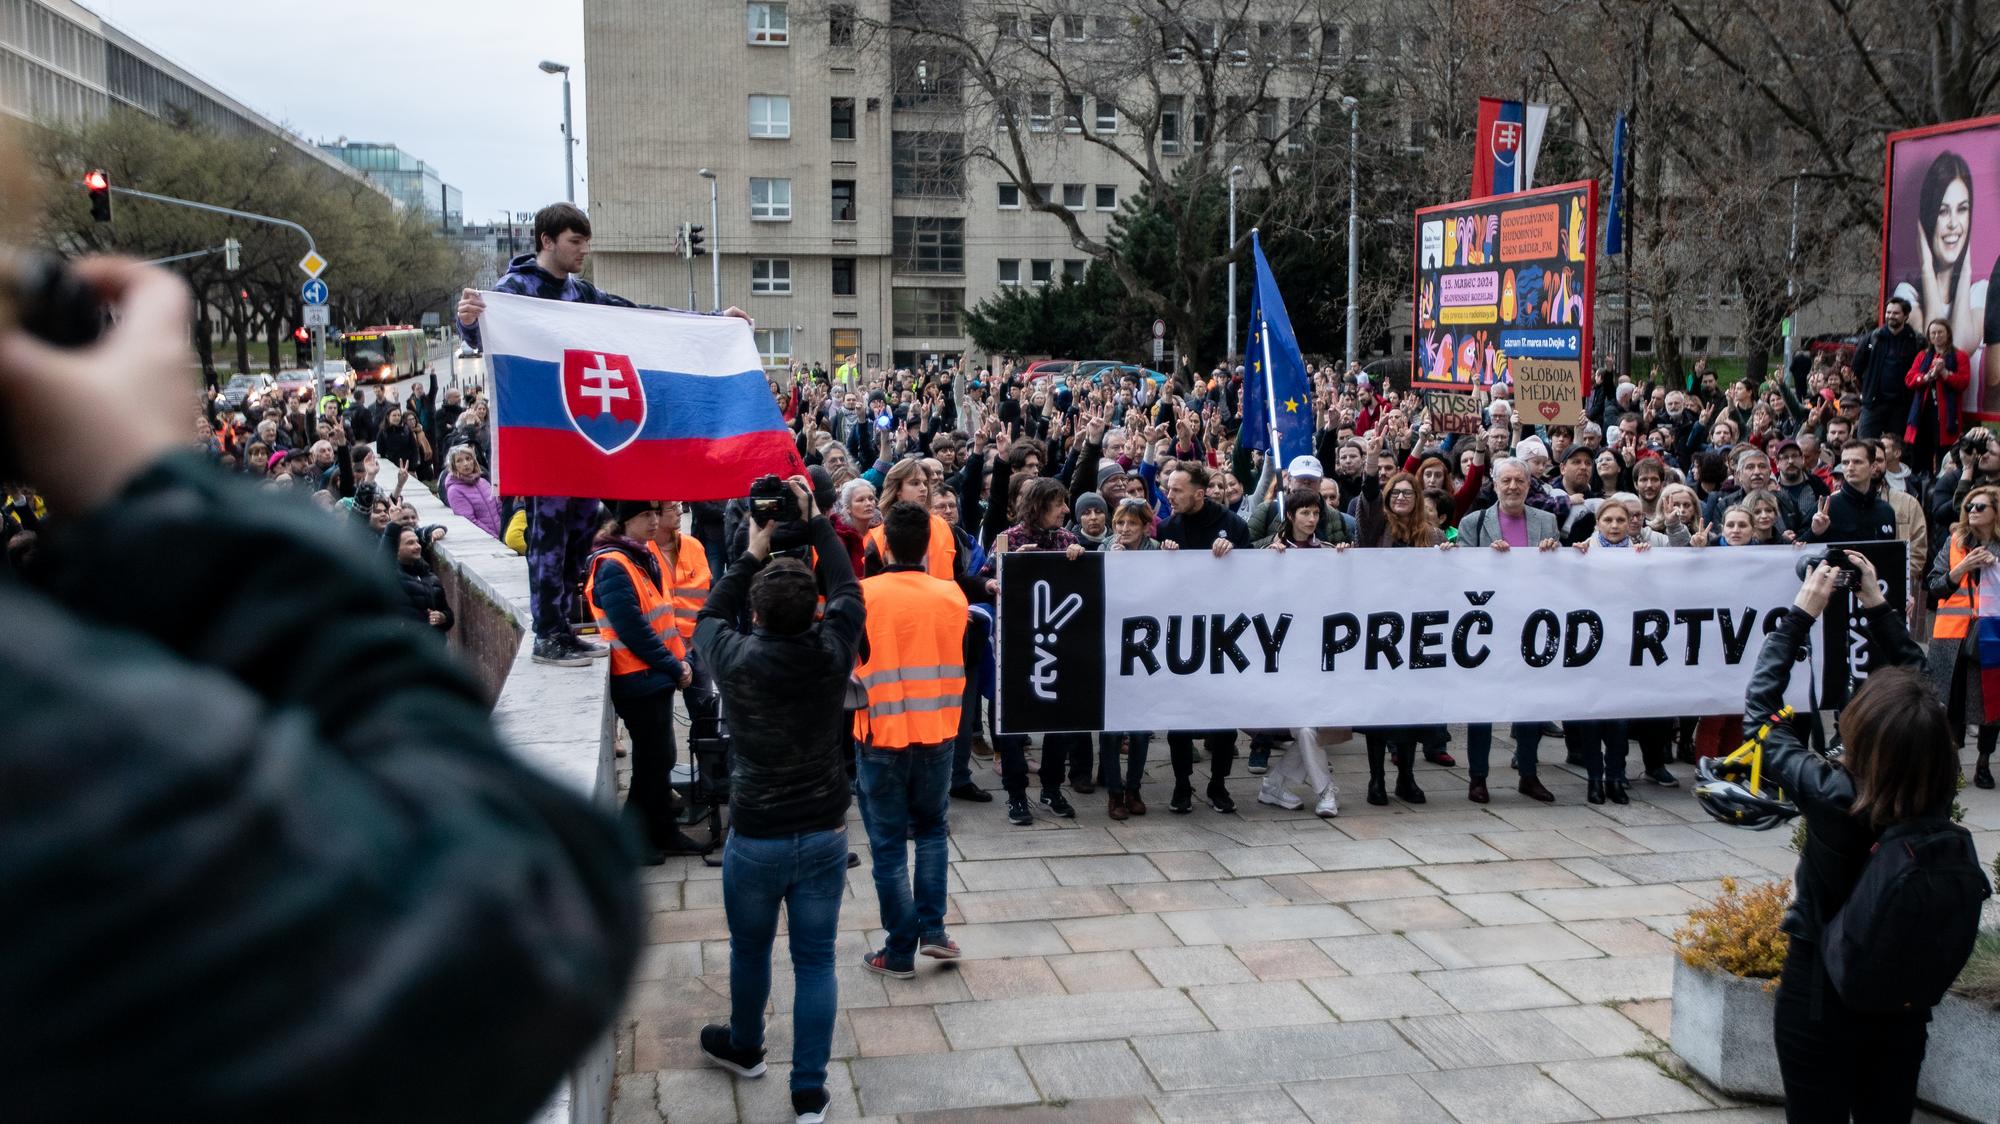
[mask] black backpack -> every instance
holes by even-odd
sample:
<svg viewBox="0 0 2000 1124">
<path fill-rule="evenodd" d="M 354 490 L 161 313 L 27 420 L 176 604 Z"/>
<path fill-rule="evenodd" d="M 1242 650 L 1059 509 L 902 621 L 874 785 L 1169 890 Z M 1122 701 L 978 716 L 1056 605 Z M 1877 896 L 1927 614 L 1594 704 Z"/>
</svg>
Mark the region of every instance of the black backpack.
<svg viewBox="0 0 2000 1124">
<path fill-rule="evenodd" d="M 1869 1014 L 1926 1011 L 1940 1001 L 1971 955 L 1983 904 L 1992 893 L 1969 832 L 1946 819 L 1922 819 L 1896 825 L 1885 831 L 1872 850 L 1852 894 L 1825 926 L 1821 947 L 1827 972 L 1842 1001 L 1851 1009 Z"/>
</svg>

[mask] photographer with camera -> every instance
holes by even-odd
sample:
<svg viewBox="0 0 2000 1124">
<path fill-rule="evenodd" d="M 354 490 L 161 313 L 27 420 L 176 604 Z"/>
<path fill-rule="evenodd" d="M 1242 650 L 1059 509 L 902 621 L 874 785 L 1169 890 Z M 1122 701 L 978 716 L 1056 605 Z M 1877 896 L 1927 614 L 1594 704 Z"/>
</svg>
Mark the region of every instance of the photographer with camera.
<svg viewBox="0 0 2000 1124">
<path fill-rule="evenodd" d="M 614 827 L 585 801 L 508 754 L 495 734 L 484 691 L 437 642 L 407 625 L 408 605 L 380 558 L 314 508 L 222 477 L 184 445 L 195 400 L 190 374 L 191 295 L 169 272 L 102 258 L 76 265 L 91 318 L 105 305 L 116 323 L 95 342 L 56 349 L 14 326 L 37 321 L 0 295 L 0 454 L 50 501 L 44 589 L 0 580 L 0 703 L 10 722 L 0 756 L 0 960 L 0 1078 L 10 1118 L 51 1122 L 168 1116 L 211 1121 L 528 1120 L 619 1005 L 637 953 L 639 895 Z"/>
<path fill-rule="evenodd" d="M 1790 1121 L 1910 1120 L 1930 1012 L 1966 959 L 1987 887 L 1968 835 L 1948 819 L 1958 758 L 1945 713 L 1916 668 L 1924 662 L 1896 608 L 1885 603 L 1873 564 L 1856 551 L 1813 566 L 1791 609 L 1765 641 L 1746 695 L 1744 731 L 1753 741 L 1767 722 L 1763 774 L 1777 783 L 1805 816 L 1806 832 L 1794 880 L 1796 895 L 1781 925 L 1790 939 L 1776 1001 L 1775 1036 Z M 1800 739 L 1797 721 L 1777 721 L 1787 684 L 1816 618 L 1850 587 L 1855 592 L 1874 665 L 1840 716 L 1845 751 L 1834 761 L 1810 751 Z"/>
<path fill-rule="evenodd" d="M 795 979 L 791 1089 L 798 1120 L 821 1120 L 829 1099 L 824 1089 L 837 1005 L 834 952 L 848 853 L 845 819 L 851 796 L 843 761 L 848 732 L 838 721 L 864 629 L 864 602 L 846 552 L 816 505 L 805 476 L 793 476 L 778 497 L 769 494 L 776 479 L 768 476 L 752 485 L 748 547 L 713 588 L 699 615 L 694 640 L 699 656 L 720 687 L 722 712 L 731 732 L 731 833 L 724 849 L 723 890 L 730 931 L 730 1022 L 701 1029 L 700 1048 L 711 1061 L 743 1077 L 764 1074 L 764 1012 L 771 985 L 770 956 L 782 903 Z M 795 558 L 771 559 L 774 534 L 802 522 L 818 571 Z M 825 589 L 824 617 L 814 622 L 820 589 Z M 751 627 L 738 626 L 747 602 Z"/>
</svg>

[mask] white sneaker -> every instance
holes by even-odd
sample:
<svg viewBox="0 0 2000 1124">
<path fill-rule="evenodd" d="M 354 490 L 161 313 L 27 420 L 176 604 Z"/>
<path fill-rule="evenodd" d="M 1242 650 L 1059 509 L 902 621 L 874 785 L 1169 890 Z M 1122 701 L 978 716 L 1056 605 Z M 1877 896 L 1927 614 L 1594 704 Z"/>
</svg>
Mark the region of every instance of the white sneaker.
<svg viewBox="0 0 2000 1124">
<path fill-rule="evenodd" d="M 1330 784 L 1320 794 L 1320 798 L 1315 809 L 1317 815 L 1322 818 L 1335 818 L 1338 814 L 1338 808 L 1337 799 L 1338 789 L 1337 785 Z"/>
<path fill-rule="evenodd" d="M 1260 787 L 1257 797 L 1259 803 L 1291 810 L 1301 808 L 1303 800 L 1280 785 L 1274 786 L 1271 780 L 1266 780 Z"/>
</svg>

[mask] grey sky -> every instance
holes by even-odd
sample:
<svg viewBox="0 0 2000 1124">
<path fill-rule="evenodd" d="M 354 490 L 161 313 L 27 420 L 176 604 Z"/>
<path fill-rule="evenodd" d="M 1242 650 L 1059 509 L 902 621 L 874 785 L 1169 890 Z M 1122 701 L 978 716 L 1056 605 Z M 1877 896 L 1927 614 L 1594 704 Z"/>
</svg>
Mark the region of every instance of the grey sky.
<svg viewBox="0 0 2000 1124">
<path fill-rule="evenodd" d="M 563 197 L 561 80 L 536 69 L 543 58 L 570 64 L 576 133 L 585 140 L 581 0 L 83 0 L 99 14 L 255 110 L 314 139 L 391 142 L 426 161 L 463 194 L 467 220 L 493 222 L 501 209 L 527 211 Z M 584 144 L 577 145 L 578 199 L 588 200 Z"/>
</svg>

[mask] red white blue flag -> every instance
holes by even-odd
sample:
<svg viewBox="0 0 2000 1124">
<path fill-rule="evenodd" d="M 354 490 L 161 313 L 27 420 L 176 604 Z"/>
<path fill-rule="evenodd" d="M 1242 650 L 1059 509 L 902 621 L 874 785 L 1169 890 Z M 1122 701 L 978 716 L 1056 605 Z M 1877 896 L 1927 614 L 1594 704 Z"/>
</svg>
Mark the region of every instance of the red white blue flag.
<svg viewBox="0 0 2000 1124">
<path fill-rule="evenodd" d="M 1478 198 L 1529 190 L 1533 185 L 1533 173 L 1548 114 L 1548 106 L 1484 97 L 1480 101 L 1476 134 L 1471 197 Z"/>
<path fill-rule="evenodd" d="M 748 324 L 741 319 L 556 301 L 488 291 L 480 327 L 489 365 L 494 409 L 493 448 L 496 487 L 508 494 L 643 500 L 710 500 L 743 496 L 757 476 L 803 474 L 804 466 L 767 382 Z"/>
</svg>

